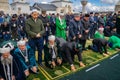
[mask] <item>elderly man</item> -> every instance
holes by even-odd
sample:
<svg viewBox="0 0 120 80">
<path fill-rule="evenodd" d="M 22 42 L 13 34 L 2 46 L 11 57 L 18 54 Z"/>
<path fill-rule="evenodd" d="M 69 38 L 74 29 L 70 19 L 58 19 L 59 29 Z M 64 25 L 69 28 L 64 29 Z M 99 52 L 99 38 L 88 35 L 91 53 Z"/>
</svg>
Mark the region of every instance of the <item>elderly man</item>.
<svg viewBox="0 0 120 80">
<path fill-rule="evenodd" d="M 11 52 L 10 54 L 11 48 L 9 47 L 4 47 L 0 48 L 0 54 L 1 52 L 0 61 L 0 80 L 24 80 L 20 75 L 20 70 L 17 63 L 15 59 L 11 54 Z"/>
<path fill-rule="evenodd" d="M 18 48 L 16 49 L 15 49 L 14 53 L 17 57 L 21 63 L 21 67 L 24 72 L 24 73 L 26 77 L 29 76 L 29 68 L 33 73 L 37 73 L 37 66 L 35 58 L 33 49 L 32 49 L 27 45 L 26 47 L 26 42 L 21 40 L 22 41 L 18 41 L 17 44 Z"/>
<path fill-rule="evenodd" d="M 51 35 L 48 37 L 48 43 L 44 46 L 45 60 L 45 65 L 51 68 L 56 68 L 54 67 L 58 64 L 59 65 L 61 65 L 62 61 L 61 54 L 60 54 L 58 46 L 55 41 L 55 36 Z"/>
<path fill-rule="evenodd" d="M 31 47 L 34 51 L 34 54 L 37 46 L 38 54 L 38 64 L 42 66 L 42 56 L 43 42 L 43 35 L 45 32 L 45 31 L 42 21 L 38 18 L 39 14 L 39 12 L 35 9 L 36 10 L 32 10 L 31 16 L 33 16 L 27 20 L 26 23 L 26 31 L 29 37 L 29 42 L 28 42 Z"/>
</svg>

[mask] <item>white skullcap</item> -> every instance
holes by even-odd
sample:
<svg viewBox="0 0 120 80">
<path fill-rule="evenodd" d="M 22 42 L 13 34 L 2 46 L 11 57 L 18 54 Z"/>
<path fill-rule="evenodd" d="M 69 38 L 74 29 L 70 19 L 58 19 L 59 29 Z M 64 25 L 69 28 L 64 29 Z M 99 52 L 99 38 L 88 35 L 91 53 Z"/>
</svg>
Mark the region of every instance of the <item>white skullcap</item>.
<svg viewBox="0 0 120 80">
<path fill-rule="evenodd" d="M 32 13 L 35 12 L 39 13 L 40 12 L 36 9 L 34 9 L 30 12 Z"/>
<path fill-rule="evenodd" d="M 64 13 L 59 13 L 60 16 L 64 16 Z"/>
<path fill-rule="evenodd" d="M 10 42 L 6 44 L 2 47 L 4 48 L 9 47 L 12 51 L 14 49 L 14 45 Z"/>
<path fill-rule="evenodd" d="M 10 52 L 12 50 L 8 47 L 3 47 L 5 48 L 0 48 L 0 53 L 2 53 L 2 54 Z"/>
<path fill-rule="evenodd" d="M 50 35 L 48 38 L 48 40 L 55 40 L 55 36 L 54 35 Z"/>
<path fill-rule="evenodd" d="M 100 28 L 97 30 L 104 31 L 104 28 Z"/>
<path fill-rule="evenodd" d="M 25 45 L 27 43 L 23 40 L 21 40 L 17 42 L 17 46 L 21 45 Z"/>
</svg>

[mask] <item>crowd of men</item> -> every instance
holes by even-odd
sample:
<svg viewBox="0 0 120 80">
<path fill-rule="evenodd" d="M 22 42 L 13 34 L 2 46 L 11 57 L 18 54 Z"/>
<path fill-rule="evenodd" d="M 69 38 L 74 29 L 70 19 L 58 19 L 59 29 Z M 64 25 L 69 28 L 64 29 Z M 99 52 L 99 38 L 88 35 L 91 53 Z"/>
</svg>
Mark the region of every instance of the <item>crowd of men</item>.
<svg viewBox="0 0 120 80">
<path fill-rule="evenodd" d="M 83 15 L 83 14 L 76 13 L 72 14 L 72 13 L 65 14 L 61 13 L 57 14 L 51 14 L 47 15 L 45 10 L 40 15 L 38 10 L 34 9 L 33 9 L 30 15 L 24 14 L 17 15 L 17 14 L 10 15 L 6 14 L 0 13 L 0 45 L 1 43 L 0 50 L 0 80 L 24 80 L 29 76 L 30 72 L 37 74 L 38 74 L 38 65 L 42 67 L 44 67 L 43 61 L 43 57 L 42 57 L 44 54 L 44 58 L 45 66 L 50 68 L 52 69 L 63 64 L 68 62 L 72 71 L 75 71 L 76 69 L 74 65 L 74 55 L 77 55 L 79 61 L 79 65 L 80 67 L 84 67 L 85 65 L 82 61 L 82 51 L 85 50 L 90 49 L 94 51 L 98 52 L 104 56 L 108 56 L 110 54 L 107 50 L 108 46 L 113 49 L 120 50 L 120 19 L 120 12 L 117 13 L 119 14 L 113 13 L 95 13 L 91 12 Z M 92 44 L 86 47 L 86 41 L 90 39 L 92 39 Z M 35 58 L 35 54 L 37 50 L 38 52 L 38 59 Z M 110 37 L 107 41 L 105 37 Z"/>
</svg>

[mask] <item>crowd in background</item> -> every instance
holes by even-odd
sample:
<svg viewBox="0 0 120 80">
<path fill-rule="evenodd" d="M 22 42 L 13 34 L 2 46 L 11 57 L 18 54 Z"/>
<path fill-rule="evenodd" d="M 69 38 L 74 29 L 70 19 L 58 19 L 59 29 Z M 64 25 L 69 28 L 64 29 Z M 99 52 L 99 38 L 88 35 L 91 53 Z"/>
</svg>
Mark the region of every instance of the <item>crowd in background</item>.
<svg viewBox="0 0 120 80">
<path fill-rule="evenodd" d="M 4 53 L 12 53 L 13 58 L 17 59 L 16 62 L 20 62 L 18 66 L 18 69 L 21 65 L 22 71 L 20 68 L 21 72 L 14 73 L 18 75 L 11 74 L 15 76 L 10 77 L 10 75 L 5 73 L 4 74 L 6 75 L 3 75 L 0 71 L 0 80 L 23 80 L 25 79 L 20 76 L 24 73 L 26 77 L 29 76 L 29 69 L 33 72 L 37 74 L 38 73 L 36 60 L 35 57 L 36 49 L 38 52 L 38 64 L 42 67 L 44 67 L 43 63 L 42 55 L 43 57 L 43 52 L 41 51 L 44 51 L 44 61 L 46 66 L 53 69 L 56 65 L 60 65 L 64 62 L 68 62 L 71 66 L 71 70 L 75 71 L 74 60 L 74 55 L 77 54 L 79 62 L 80 62 L 80 66 L 84 67 L 85 66 L 83 62 L 82 61 L 82 56 L 81 54 L 83 50 L 91 49 L 92 50 L 104 55 L 104 56 L 108 56 L 110 54 L 107 50 L 107 46 L 117 50 L 120 50 L 120 38 L 119 40 L 120 34 L 120 12 L 117 13 L 119 14 L 113 13 L 102 13 L 92 12 L 85 14 L 76 13 L 72 14 L 72 13 L 65 14 L 61 13 L 55 14 L 54 13 L 50 14 L 46 14 L 46 11 L 42 11 L 41 15 L 36 9 L 34 11 L 33 9 L 31 15 L 25 14 L 19 14 L 21 15 L 14 14 L 10 15 L 8 14 L 0 13 L 0 44 L 1 44 L 6 41 L 7 43 L 3 44 L 5 45 L 0 48 L 1 57 Z M 4 55 L 2 60 L 2 58 L 1 58 L 0 69 L 3 68 L 3 73 L 5 68 L 3 64 L 7 65 L 7 72 L 8 70 L 8 64 L 11 62 L 5 63 L 4 60 Z M 86 41 L 88 40 L 92 40 L 92 44 L 86 47 Z M 16 42 L 17 46 L 14 45 L 14 49 L 11 49 L 12 47 L 11 41 Z M 110 37 L 107 41 L 105 37 Z M 16 68 L 16 65 L 13 66 Z M 9 47 L 11 48 L 6 48 Z"/>
</svg>

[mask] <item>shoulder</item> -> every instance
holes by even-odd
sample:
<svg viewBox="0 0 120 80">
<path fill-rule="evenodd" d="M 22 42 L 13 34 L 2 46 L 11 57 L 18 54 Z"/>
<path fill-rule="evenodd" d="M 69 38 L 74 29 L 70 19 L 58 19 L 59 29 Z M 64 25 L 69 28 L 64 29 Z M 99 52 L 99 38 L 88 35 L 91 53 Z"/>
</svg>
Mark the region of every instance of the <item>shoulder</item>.
<svg viewBox="0 0 120 80">
<path fill-rule="evenodd" d="M 14 50 L 14 54 L 18 53 L 19 52 L 19 48 L 17 48 Z"/>
</svg>

